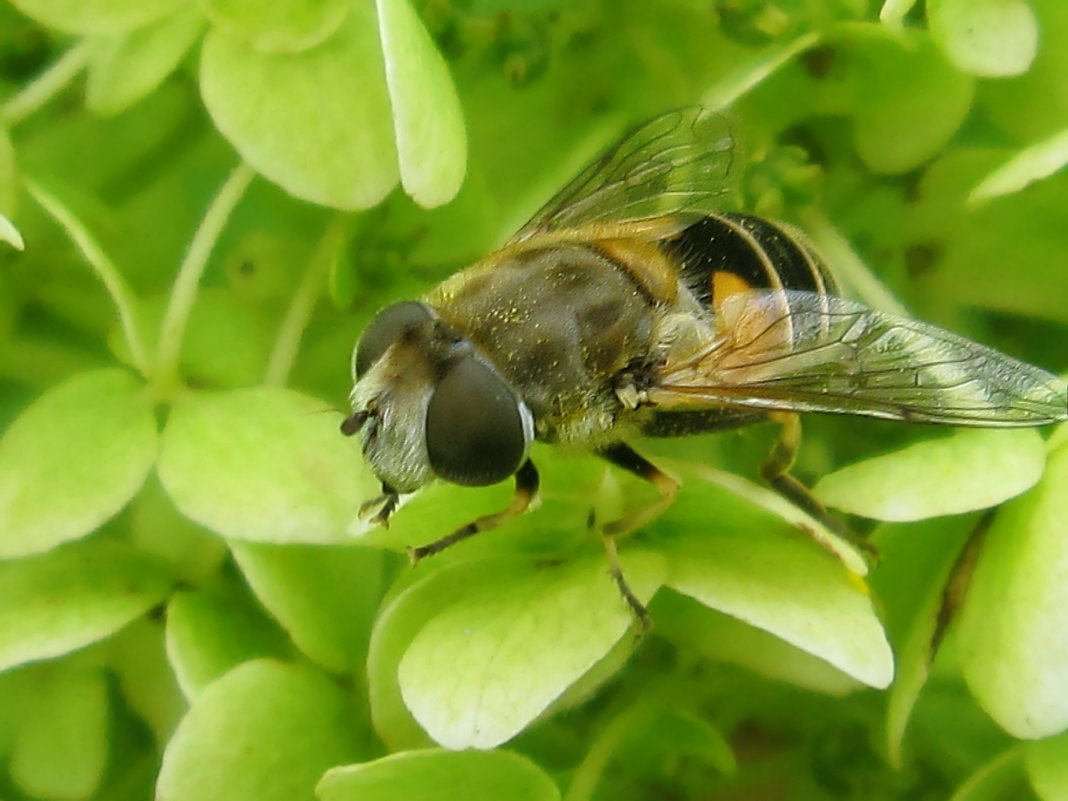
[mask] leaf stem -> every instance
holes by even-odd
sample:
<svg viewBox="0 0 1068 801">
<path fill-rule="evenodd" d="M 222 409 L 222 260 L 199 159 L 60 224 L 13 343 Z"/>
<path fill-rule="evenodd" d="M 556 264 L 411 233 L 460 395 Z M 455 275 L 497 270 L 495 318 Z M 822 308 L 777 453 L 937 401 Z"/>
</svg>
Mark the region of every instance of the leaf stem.
<svg viewBox="0 0 1068 801">
<path fill-rule="evenodd" d="M 232 172 L 212 202 L 193 237 L 178 272 L 161 325 L 153 372 L 154 384 L 165 391 L 177 381 L 178 363 L 186 326 L 197 292 L 200 281 L 212 251 L 225 225 L 254 175 L 253 169 L 241 162 Z"/>
<path fill-rule="evenodd" d="M 639 700 L 621 712 L 605 726 L 588 750 L 585 757 L 576 769 L 563 801 L 588 801 L 593 797 L 598 783 L 613 754 L 627 735 L 640 720 L 651 711 L 651 704 L 646 700 Z"/>
<path fill-rule="evenodd" d="M 135 367 L 143 376 L 147 376 L 148 364 L 147 352 L 138 327 L 136 315 L 137 299 L 119 271 L 84 225 L 64 204 L 28 176 L 25 180 L 26 188 L 37 203 L 57 221 L 81 252 L 90 266 L 101 280 L 117 308 L 125 338 Z"/>
<path fill-rule="evenodd" d="M 264 383 L 269 386 L 284 386 L 295 361 L 303 333 L 311 316 L 322 285 L 338 251 L 347 237 L 350 220 L 347 216 L 337 214 L 330 220 L 314 251 L 280 328 L 266 368 Z"/>
<path fill-rule="evenodd" d="M 9 127 L 13 127 L 40 108 L 61 91 L 81 72 L 88 62 L 89 52 L 88 42 L 83 40 L 72 47 L 52 65 L 34 80 L 0 106 L 0 121 Z"/>
</svg>

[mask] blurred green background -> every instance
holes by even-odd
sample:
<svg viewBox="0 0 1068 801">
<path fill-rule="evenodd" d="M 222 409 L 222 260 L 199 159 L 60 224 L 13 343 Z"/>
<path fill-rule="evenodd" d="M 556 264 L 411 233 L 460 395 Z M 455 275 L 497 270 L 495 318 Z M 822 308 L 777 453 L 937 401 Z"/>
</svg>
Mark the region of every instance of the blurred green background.
<svg viewBox="0 0 1068 801">
<path fill-rule="evenodd" d="M 656 630 L 639 643 L 607 577 L 586 517 L 612 515 L 643 492 L 591 460 L 536 451 L 547 483 L 542 507 L 512 526 L 411 570 L 401 551 L 502 504 L 509 490 L 435 486 L 400 512 L 388 533 L 354 530 L 355 509 L 376 490 L 355 446 L 336 431 L 350 388 L 350 350 L 371 314 L 392 300 L 415 297 L 500 244 L 562 184 L 629 126 L 670 108 L 697 103 L 729 111 L 739 139 L 743 208 L 804 227 L 852 295 L 877 308 L 908 313 L 1063 375 L 1068 364 L 1068 5 L 1061 0 L 514 0 L 0 0 L 0 471 L 0 800 L 499 799 L 1068 799 L 1068 581 L 1068 445 L 1063 432 L 977 437 L 869 420 L 810 418 L 797 473 L 810 483 L 848 464 L 889 452 L 874 472 L 835 474 L 855 491 L 853 526 L 876 540 L 884 557 L 868 578 L 797 537 L 760 489 L 691 466 L 698 463 L 752 477 L 775 436 L 763 428 L 640 446 L 678 466 L 688 481 L 678 508 L 635 538 L 623 560 L 652 603 Z M 905 492 L 921 498 L 907 520 L 875 511 Z M 890 680 L 884 627 L 898 667 Z"/>
</svg>

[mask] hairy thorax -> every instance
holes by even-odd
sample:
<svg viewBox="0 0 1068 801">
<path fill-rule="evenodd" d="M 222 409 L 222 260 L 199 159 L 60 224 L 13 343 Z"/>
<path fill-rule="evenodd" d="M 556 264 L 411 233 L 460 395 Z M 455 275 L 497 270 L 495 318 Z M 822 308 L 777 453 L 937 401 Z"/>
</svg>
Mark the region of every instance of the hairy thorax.
<svg viewBox="0 0 1068 801">
<path fill-rule="evenodd" d="M 489 265 L 478 265 L 453 277 L 425 299 L 445 320 L 466 334 L 493 362 L 518 391 L 534 415 L 538 440 L 589 447 L 614 439 L 613 432 L 625 410 L 615 390 L 625 374 L 645 369 L 653 349 L 654 315 L 652 304 L 631 278 L 609 259 L 584 246 L 564 245 L 516 254 Z"/>
</svg>

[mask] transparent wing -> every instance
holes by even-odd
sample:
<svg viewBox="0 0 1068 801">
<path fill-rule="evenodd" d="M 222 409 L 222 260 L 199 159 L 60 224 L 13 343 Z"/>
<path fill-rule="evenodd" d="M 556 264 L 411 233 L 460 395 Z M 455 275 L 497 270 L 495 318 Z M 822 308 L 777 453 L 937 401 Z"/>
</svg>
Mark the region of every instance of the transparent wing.
<svg viewBox="0 0 1068 801">
<path fill-rule="evenodd" d="M 727 298 L 716 311 L 715 334 L 708 345 L 669 357 L 648 397 L 661 408 L 746 407 L 774 410 L 846 413 L 909 421 L 997 427 L 1040 425 L 1068 419 L 1068 384 L 1055 376 L 986 347 L 927 324 L 877 312 L 857 303 L 806 292 L 742 292 Z"/>
<path fill-rule="evenodd" d="M 695 215 L 722 209 L 723 198 L 733 190 L 735 146 L 727 118 L 701 107 L 687 107 L 664 114 L 631 130 L 599 159 L 587 167 L 550 201 L 511 239 L 512 243 L 521 242 L 537 234 L 573 228 L 591 222 L 609 223 L 649 219 L 670 213 L 691 212 Z"/>
</svg>

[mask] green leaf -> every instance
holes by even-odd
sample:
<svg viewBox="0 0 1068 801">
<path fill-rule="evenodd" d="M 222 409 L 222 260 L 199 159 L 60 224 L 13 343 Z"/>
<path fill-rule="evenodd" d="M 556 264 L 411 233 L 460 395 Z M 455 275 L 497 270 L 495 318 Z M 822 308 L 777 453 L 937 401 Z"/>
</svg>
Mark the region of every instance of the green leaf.
<svg viewBox="0 0 1068 801">
<path fill-rule="evenodd" d="M 16 560 L 0 562 L 0 669 L 64 654 L 109 636 L 159 603 L 168 593 L 169 582 L 156 563 L 125 545 L 95 539 L 67 545 L 42 555 Z"/>
<path fill-rule="evenodd" d="M 1063 689 L 1068 683 L 1068 629 L 1064 624 L 1064 611 L 1068 606 L 1068 583 L 1064 579 L 1068 566 L 1068 447 L 1060 446 L 1050 454 L 1046 473 L 1036 487 L 1001 509 L 987 536 L 966 596 L 959 625 L 959 657 L 966 681 L 982 707 L 1004 728 L 1016 737 L 1035 738 L 1053 735 L 1068 727 L 1068 698 Z"/>
<path fill-rule="evenodd" d="M 180 513 L 162 487 L 156 475 L 151 475 L 142 490 L 132 502 L 129 513 L 130 542 L 143 552 L 157 557 L 166 563 L 178 579 L 184 583 L 198 585 L 211 577 L 228 555 L 225 541 Z"/>
<path fill-rule="evenodd" d="M 1050 138 L 1021 150 L 1005 163 L 987 176 L 982 181 L 971 193 L 968 199 L 969 203 L 975 205 L 993 198 L 1012 194 L 1021 190 L 1034 182 L 1050 176 L 1062 169 L 1068 162 L 1068 130 L 1064 130 Z"/>
<path fill-rule="evenodd" d="M 372 495 L 376 487 L 359 454 L 357 444 L 338 433 L 339 415 L 320 401 L 289 390 L 265 388 L 213 393 L 191 393 L 176 404 L 162 437 L 158 472 L 164 487 L 182 513 L 223 536 L 267 543 L 345 543 L 345 528 L 351 523 L 361 502 Z"/>
<path fill-rule="evenodd" d="M 102 670 L 65 667 L 38 674 L 33 712 L 23 722 L 14 744 L 9 767 L 12 781 L 27 795 L 61 801 L 79 801 L 91 797 L 102 779 L 108 755 L 108 691 L 106 677 Z"/>
<path fill-rule="evenodd" d="M 195 698 L 202 689 L 237 665 L 260 657 L 283 656 L 287 651 L 285 638 L 263 615 L 231 598 L 224 598 L 204 591 L 176 593 L 167 608 L 166 650 L 180 687 L 187 698 Z"/>
<path fill-rule="evenodd" d="M 560 794 L 555 784 L 538 766 L 522 756 L 506 751 L 480 752 L 476 751 L 454 752 L 439 750 L 425 750 L 396 753 L 368 763 L 335 768 L 327 772 L 318 785 L 316 792 L 321 801 L 437 801 L 444 798 L 503 799 L 510 801 L 559 801 Z"/>
<path fill-rule="evenodd" d="M 973 80 L 950 65 L 926 34 L 909 31 L 896 32 L 885 26 L 850 27 L 842 45 L 858 60 L 857 86 L 853 140 L 860 158 L 875 172 L 898 174 L 915 168 L 941 150 L 963 122 L 971 106 L 974 88 Z"/>
<path fill-rule="evenodd" d="M 294 53 L 306 50 L 323 42 L 337 31 L 349 13 L 350 5 L 346 0 L 273 0 L 268 4 L 250 0 L 201 0 L 201 6 L 214 25 L 259 50 L 266 52 Z"/>
<path fill-rule="evenodd" d="M 79 374 L 48 390 L 31 404 L 11 425 L 0 440 L 0 559 L 43 552 L 63 542 L 85 536 L 115 515 L 141 487 L 157 453 L 157 431 L 150 400 L 142 384 L 124 370 L 106 369 Z"/>
<path fill-rule="evenodd" d="M 205 21 L 194 5 L 178 8 L 173 13 L 150 24 L 127 32 L 99 36 L 90 40 L 90 50 L 86 102 L 91 111 L 104 115 L 116 114 L 137 102 L 153 91 L 176 69 L 203 29 Z"/>
<path fill-rule="evenodd" d="M 999 129 L 1018 141 L 1032 141 L 1041 139 L 1063 129 L 1068 119 L 1068 48 L 1057 47 L 1051 43 L 1061 42 L 1068 33 L 1068 5 L 1054 0 L 1027 0 L 1037 19 L 1041 40 L 1032 66 L 1022 75 L 984 83 L 981 99 L 983 115 Z"/>
<path fill-rule="evenodd" d="M 405 191 L 423 207 L 443 205 L 456 195 L 464 179 L 467 151 L 466 133 L 460 103 L 446 63 L 407 0 L 376 0 L 380 35 L 395 129 L 401 179 Z"/>
<path fill-rule="evenodd" d="M 820 659 L 857 680 L 874 687 L 887 687 L 893 675 L 893 657 L 863 580 L 843 563 L 840 557 L 799 528 L 710 484 L 697 491 L 682 492 L 672 508 L 657 522 L 657 549 L 672 561 L 668 585 L 710 607 L 770 633 Z"/>
<path fill-rule="evenodd" d="M 1068 797 L 1068 732 L 1027 745 L 1025 753 L 1025 764 L 1033 786 L 1042 801 L 1062 801 Z"/>
<path fill-rule="evenodd" d="M 168 801 L 313 801 L 315 784 L 325 771 L 333 766 L 350 763 L 362 756 L 350 699 L 320 674 L 311 669 L 269 660 L 259 660 L 241 665 L 211 684 L 199 695 L 165 750 L 155 795 Z"/>
<path fill-rule="evenodd" d="M 821 38 L 815 33 L 807 33 L 783 45 L 777 44 L 758 53 L 748 61 L 734 68 L 702 96 L 702 104 L 713 109 L 727 108 L 798 56 L 819 44 Z"/>
<path fill-rule="evenodd" d="M 391 114 L 374 11 L 370 3 L 356 3 L 342 28 L 325 43 L 299 54 L 267 54 L 257 50 L 216 28 L 204 41 L 200 83 L 203 100 L 217 127 L 247 162 L 261 174 L 298 198 L 346 210 L 367 208 L 378 204 L 396 184 L 399 177 L 396 148 L 390 123 Z"/>
<path fill-rule="evenodd" d="M 1034 59 L 1038 48 L 1039 28 L 1034 14 L 1025 0 L 927 0 L 926 9 L 931 35 L 954 64 L 963 70 L 980 76 L 997 77 L 1018 75 L 1027 71 Z"/>
<path fill-rule="evenodd" d="M 903 522 L 963 513 L 995 506 L 1026 491 L 1040 479 L 1045 463 L 1045 446 L 1041 437 L 1032 429 L 971 429 L 954 432 L 948 436 L 916 443 L 895 452 L 849 465 L 822 478 L 812 491 L 823 504 L 851 513 L 880 520 Z"/>
<path fill-rule="evenodd" d="M 872 587 L 881 604 L 882 615 L 896 653 L 896 676 L 887 699 L 886 738 L 888 759 L 892 765 L 901 768 L 903 740 L 915 705 L 928 678 L 933 655 L 931 650 L 939 627 L 951 621 L 939 619 L 943 611 L 957 611 L 946 605 L 947 584 L 959 556 L 975 526 L 975 519 L 969 517 L 931 520 L 909 525 L 902 524 L 880 527 L 871 539 L 880 552 L 880 560 L 870 579 Z"/>
<path fill-rule="evenodd" d="M 557 566 L 531 570 L 527 576 L 503 580 L 488 574 L 422 628 L 400 662 L 398 675 L 404 700 L 416 719 L 437 742 L 449 748 L 492 748 L 514 737 L 544 712 L 561 694 L 595 666 L 632 627 L 635 617 L 606 571 L 603 555 L 576 560 Z M 637 597 L 645 603 L 664 579 L 665 565 L 656 553 L 634 550 L 622 554 L 625 574 Z"/>
<path fill-rule="evenodd" d="M 12 0 L 12 4 L 26 15 L 45 25 L 66 32 L 78 34 L 101 34 L 122 32 L 147 24 L 161 17 L 178 6 L 182 0 L 94 0 L 90 3 L 83 0 Z"/>
<path fill-rule="evenodd" d="M 414 719 L 404 703 L 398 678 L 398 665 L 414 638 L 431 617 L 450 604 L 481 578 L 491 575 L 519 580 L 529 572 L 528 560 L 512 557 L 500 557 L 491 560 L 476 559 L 436 569 L 399 593 L 383 608 L 375 623 L 368 651 L 367 668 L 371 714 L 376 731 L 392 750 L 403 750 L 428 746 L 432 742 Z"/>
<path fill-rule="evenodd" d="M 124 701 L 148 726 L 154 735 L 156 744 L 161 747 L 170 739 L 174 729 L 187 707 L 186 701 L 167 657 L 163 622 L 158 620 L 144 618 L 133 623 L 107 643 L 108 663 L 118 681 Z"/>
<path fill-rule="evenodd" d="M 739 665 L 767 678 L 787 682 L 806 689 L 835 696 L 843 696 L 862 687 L 856 680 L 809 653 L 793 646 L 761 629 L 749 625 L 736 618 L 707 607 L 685 595 L 674 592 L 662 592 L 655 599 L 650 610 L 654 620 L 656 633 L 683 648 L 694 650 L 704 658 L 714 662 L 726 662 Z"/>
<path fill-rule="evenodd" d="M 382 553 L 353 547 L 293 546 L 276 546 L 233 541 L 231 547 L 239 567 L 260 601 L 283 626 L 301 650 L 320 665 L 336 673 L 348 673 L 360 666 L 365 657 L 371 626 L 381 593 L 382 575 Z"/>
</svg>

